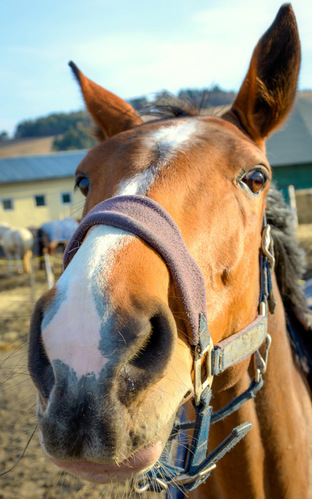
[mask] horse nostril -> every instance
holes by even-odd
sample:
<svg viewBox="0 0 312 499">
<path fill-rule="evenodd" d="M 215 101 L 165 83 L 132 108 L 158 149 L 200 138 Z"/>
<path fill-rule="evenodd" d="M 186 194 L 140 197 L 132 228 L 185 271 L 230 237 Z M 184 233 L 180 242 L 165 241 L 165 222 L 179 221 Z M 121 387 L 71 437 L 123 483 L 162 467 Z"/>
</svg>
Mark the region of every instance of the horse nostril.
<svg viewBox="0 0 312 499">
<path fill-rule="evenodd" d="M 171 350 L 170 345 L 172 338 L 167 323 L 161 315 L 156 315 L 150 319 L 151 327 L 151 331 L 145 343 L 131 360 L 129 364 L 140 369 L 146 369 L 153 368 L 155 363 L 159 364 L 157 369 L 161 370 L 167 363 L 168 354 Z"/>
<path fill-rule="evenodd" d="M 150 333 L 143 344 L 127 363 L 123 368 L 120 374 L 119 391 L 119 398 L 124 404 L 133 399 L 138 393 L 157 380 L 162 376 L 167 366 L 172 354 L 176 336 L 175 331 L 175 326 L 168 312 L 161 311 L 155 314 L 150 320 Z"/>
<path fill-rule="evenodd" d="M 40 300 L 37 304 L 32 316 L 30 328 L 28 360 L 28 370 L 33 381 L 40 394 L 46 399 L 48 398 L 55 383 L 53 369 L 45 351 L 41 335 L 41 330 L 42 314 L 41 303 Z"/>
<path fill-rule="evenodd" d="M 36 364 L 36 369 L 30 369 L 30 373 L 34 383 L 38 390 L 41 395 L 47 400 L 55 383 L 55 380 L 52 366 L 48 358 L 42 345 L 42 341 L 40 341 L 38 345 Z"/>
</svg>

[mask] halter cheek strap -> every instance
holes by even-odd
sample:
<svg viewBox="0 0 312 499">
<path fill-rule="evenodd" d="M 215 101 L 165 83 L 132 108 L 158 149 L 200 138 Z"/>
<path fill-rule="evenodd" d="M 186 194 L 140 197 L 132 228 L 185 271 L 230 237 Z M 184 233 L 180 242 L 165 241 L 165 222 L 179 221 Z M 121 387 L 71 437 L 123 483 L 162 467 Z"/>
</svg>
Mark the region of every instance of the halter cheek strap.
<svg viewBox="0 0 312 499">
<path fill-rule="evenodd" d="M 212 371 L 215 376 L 223 372 L 230 367 L 241 361 L 259 349 L 265 339 L 267 330 L 267 315 L 258 315 L 255 320 L 239 332 L 227 338 L 216 344 L 212 353 Z"/>
<path fill-rule="evenodd" d="M 178 227 L 170 216 L 160 205 L 150 198 L 141 196 L 119 196 L 104 201 L 95 206 L 82 221 L 66 248 L 64 255 L 64 269 L 68 265 L 82 243 L 89 229 L 95 225 L 101 224 L 114 226 L 138 236 L 159 253 L 168 267 L 184 312 L 189 342 L 194 350 L 194 396 L 197 415 L 196 420 L 192 425 L 194 432 L 188 461 L 184 469 L 165 463 L 165 469 L 161 471 L 159 476 L 154 472 L 140 478 L 136 485 L 136 492 L 142 492 L 150 488 L 153 481 L 152 491 L 156 486 L 161 490 L 167 487 L 173 479 L 185 490 L 193 489 L 206 479 L 217 461 L 245 435 L 251 427 L 250 423 L 237 427 L 232 433 L 213 453 L 206 457 L 209 424 L 221 419 L 236 410 L 247 400 L 253 397 L 263 384 L 262 375 L 266 368 L 266 358 L 270 341 L 267 332 L 267 303 L 272 304 L 272 292 L 271 273 L 273 269 L 273 249 L 268 227 L 264 220 L 261 262 L 260 266 L 261 284 L 259 314 L 253 322 L 240 331 L 214 345 L 208 330 L 206 304 L 206 293 L 204 277 L 196 262 L 190 254 L 184 242 Z M 211 416 L 212 409 L 210 405 L 212 378 L 259 350 L 266 339 L 268 341 L 264 360 L 257 352 L 256 361 L 256 379 L 244 393 L 225 408 Z M 179 425 L 174 428 L 176 432 L 184 426 Z"/>
</svg>

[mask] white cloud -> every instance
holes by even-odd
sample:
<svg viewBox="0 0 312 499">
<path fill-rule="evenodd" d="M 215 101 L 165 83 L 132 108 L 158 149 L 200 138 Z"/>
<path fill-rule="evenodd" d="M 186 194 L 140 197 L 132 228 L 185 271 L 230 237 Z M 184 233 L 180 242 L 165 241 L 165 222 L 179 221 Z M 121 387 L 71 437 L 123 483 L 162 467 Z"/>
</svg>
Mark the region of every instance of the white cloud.
<svg viewBox="0 0 312 499">
<path fill-rule="evenodd" d="M 165 88 L 173 92 L 186 87 L 205 87 L 217 83 L 224 88 L 238 90 L 242 80 L 246 73 L 252 52 L 259 38 L 272 22 L 281 4 L 281 0 L 262 0 L 261 4 L 257 1 L 238 0 L 235 4 L 227 2 L 218 3 L 210 8 L 195 13 L 190 19 L 189 32 L 172 35 L 167 32 L 160 37 L 143 31 L 137 33 L 120 33 L 98 36 L 66 48 L 68 58 L 72 58 L 91 79 L 126 98 L 158 91 Z M 304 86 L 312 86 L 312 82 L 308 83 L 308 75 L 305 70 L 305 54 L 312 45 L 310 30 L 312 19 L 312 4 L 305 0 L 294 0 L 294 9 L 297 16 L 304 50 L 303 65 L 301 80 Z M 310 68 L 308 61 L 306 65 Z"/>
<path fill-rule="evenodd" d="M 240 65 L 241 57 L 236 46 L 217 45 L 213 39 L 191 41 L 187 40 L 159 40 L 143 34 L 129 38 L 125 36 L 115 37 L 102 37 L 77 47 L 73 47 L 72 58 L 81 69 L 89 77 L 104 85 L 112 91 L 121 93 L 125 98 L 157 91 L 165 88 L 175 92 L 184 86 L 203 87 L 218 82 L 227 88 L 231 89 L 234 81 L 237 86 L 243 77 L 247 64 Z M 249 51 L 247 63 L 252 52 L 253 46 Z"/>
</svg>

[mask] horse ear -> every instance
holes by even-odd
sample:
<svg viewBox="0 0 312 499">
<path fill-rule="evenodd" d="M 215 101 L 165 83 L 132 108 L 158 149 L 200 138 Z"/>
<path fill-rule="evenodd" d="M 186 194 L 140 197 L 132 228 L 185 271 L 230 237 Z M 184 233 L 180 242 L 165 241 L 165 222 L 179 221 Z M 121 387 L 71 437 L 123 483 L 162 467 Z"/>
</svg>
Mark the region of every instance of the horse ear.
<svg viewBox="0 0 312 499">
<path fill-rule="evenodd" d="M 230 111 L 223 116 L 227 120 L 232 121 L 250 135 L 259 145 L 263 145 L 265 139 L 275 128 L 281 124 L 288 114 L 293 104 L 296 92 L 298 76 L 300 65 L 300 43 L 295 16 L 290 4 L 285 4 L 280 9 L 272 25 L 259 41 L 253 53 L 248 72 Z"/>
<path fill-rule="evenodd" d="M 129 129 L 142 123 L 141 118 L 130 104 L 88 79 L 77 67 L 72 61 L 69 64 L 80 86 L 86 106 L 92 117 L 99 127 L 98 138 L 102 140 Z"/>
</svg>

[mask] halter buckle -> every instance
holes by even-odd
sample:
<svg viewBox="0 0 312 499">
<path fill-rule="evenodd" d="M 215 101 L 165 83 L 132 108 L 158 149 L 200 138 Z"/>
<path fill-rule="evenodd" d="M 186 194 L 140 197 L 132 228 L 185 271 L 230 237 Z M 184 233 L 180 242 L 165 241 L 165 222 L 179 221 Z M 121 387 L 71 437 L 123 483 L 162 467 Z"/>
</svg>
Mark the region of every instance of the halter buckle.
<svg viewBox="0 0 312 499">
<path fill-rule="evenodd" d="M 198 485 L 206 479 L 210 474 L 212 470 L 216 468 L 216 464 L 211 464 L 199 472 L 191 476 L 189 473 L 182 473 L 171 478 L 171 479 L 166 480 L 155 476 L 154 479 L 157 485 L 161 491 L 167 490 L 170 485 L 181 487 L 192 484 L 197 481 L 199 481 Z M 145 474 L 144 476 L 137 477 L 133 484 L 133 489 L 137 494 L 141 494 L 151 489 L 150 488 L 150 483 L 148 478 Z"/>
<path fill-rule="evenodd" d="M 209 341 L 206 347 L 203 350 L 200 344 L 197 345 L 195 349 L 194 368 L 194 388 L 195 404 L 197 407 L 200 403 L 202 393 L 208 385 L 211 388 L 213 380 L 212 367 L 212 353 L 214 346 L 211 337 L 209 337 Z"/>
<path fill-rule="evenodd" d="M 173 482 L 178 485 L 182 485 L 180 486 L 191 484 L 198 480 L 204 481 L 207 477 L 207 475 L 209 476 L 212 470 L 216 469 L 216 464 L 212 464 L 207 467 L 194 475 L 186 474 L 182 474 L 174 478 Z"/>
</svg>

